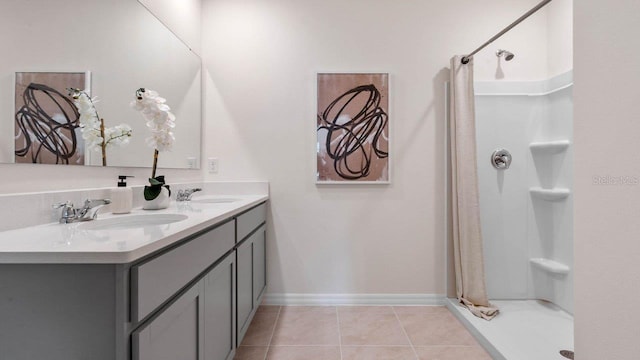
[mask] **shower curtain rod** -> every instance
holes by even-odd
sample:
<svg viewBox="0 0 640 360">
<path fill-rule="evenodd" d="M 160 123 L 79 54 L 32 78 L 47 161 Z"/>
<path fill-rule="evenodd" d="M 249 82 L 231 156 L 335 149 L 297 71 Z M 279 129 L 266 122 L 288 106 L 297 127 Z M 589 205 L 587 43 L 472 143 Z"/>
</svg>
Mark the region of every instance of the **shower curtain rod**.
<svg viewBox="0 0 640 360">
<path fill-rule="evenodd" d="M 553 0 L 544 0 L 537 5 L 504 29 L 471 53 L 465 56 L 461 60 L 462 64 L 467 64 L 470 60 L 471 57 L 484 48 L 509 31 L 527 18 L 535 13 L 550 2 Z"/>
</svg>

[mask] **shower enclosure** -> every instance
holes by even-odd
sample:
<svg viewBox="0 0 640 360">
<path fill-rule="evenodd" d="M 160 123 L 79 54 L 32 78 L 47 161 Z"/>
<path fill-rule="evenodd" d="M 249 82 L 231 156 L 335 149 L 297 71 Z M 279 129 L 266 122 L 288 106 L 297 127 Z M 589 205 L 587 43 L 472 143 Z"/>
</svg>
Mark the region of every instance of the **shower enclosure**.
<svg viewBox="0 0 640 360">
<path fill-rule="evenodd" d="M 511 82 L 475 82 L 476 134 L 478 183 L 487 293 L 491 301 L 502 312 L 490 322 L 476 318 L 467 311 L 456 304 L 456 299 L 450 299 L 448 306 L 472 331 L 496 359 L 565 359 L 559 351 L 573 349 L 573 272 L 572 115 L 572 73 L 568 72 L 543 81 Z M 494 152 L 502 150 L 496 159 Z"/>
</svg>

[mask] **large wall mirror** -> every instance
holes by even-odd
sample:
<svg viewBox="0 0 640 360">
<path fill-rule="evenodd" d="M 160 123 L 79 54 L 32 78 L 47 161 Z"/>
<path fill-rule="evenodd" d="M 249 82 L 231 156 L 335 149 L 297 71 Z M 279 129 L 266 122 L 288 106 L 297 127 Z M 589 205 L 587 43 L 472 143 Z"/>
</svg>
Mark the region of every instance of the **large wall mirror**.
<svg viewBox="0 0 640 360">
<path fill-rule="evenodd" d="M 53 163 L 102 166 L 102 151 L 86 149 L 79 129 L 56 125 L 73 120 L 75 107 L 65 99 L 66 91 L 50 91 L 56 88 L 83 87 L 99 99 L 96 107 L 107 128 L 124 123 L 131 127 L 132 133 L 129 144 L 122 147 L 107 148 L 107 165 L 121 167 L 151 167 L 153 158 L 153 149 L 147 146 L 145 139 L 151 135 L 141 115 L 129 106 L 137 89 L 143 87 L 157 91 L 165 99 L 176 117 L 174 132 L 175 140 L 172 150 L 160 154 L 158 166 L 165 168 L 198 168 L 200 163 L 201 135 L 201 59 L 194 53 L 137 0 L 2 0 L 0 17 L 0 41 L 3 50 L 0 59 L 0 163 Z M 53 150 L 65 153 L 76 151 L 75 157 L 65 155 L 66 162 L 57 154 L 44 154 Z M 45 87 L 27 86 L 32 83 L 47 83 Z M 43 146 L 55 140 L 57 145 Z"/>
</svg>

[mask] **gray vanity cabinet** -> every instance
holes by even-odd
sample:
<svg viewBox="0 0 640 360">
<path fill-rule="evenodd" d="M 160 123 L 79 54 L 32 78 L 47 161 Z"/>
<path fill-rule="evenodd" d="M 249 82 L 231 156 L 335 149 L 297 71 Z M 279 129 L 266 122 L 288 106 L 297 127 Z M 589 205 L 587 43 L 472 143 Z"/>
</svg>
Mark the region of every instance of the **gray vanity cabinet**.
<svg viewBox="0 0 640 360">
<path fill-rule="evenodd" d="M 133 348 L 133 360 L 231 360 L 234 354 L 235 334 L 235 257 L 232 253 L 227 256 L 202 278 L 163 310 L 148 320 L 142 327 L 135 331 L 132 336 Z"/>
<path fill-rule="evenodd" d="M 237 307 L 238 329 L 238 342 L 240 343 L 249 325 L 249 319 L 253 310 L 252 267 L 253 258 L 252 253 L 253 249 L 252 242 L 248 241 L 245 241 L 237 248 L 236 253 L 238 266 L 237 285 Z"/>
<path fill-rule="evenodd" d="M 238 267 L 237 285 L 238 323 L 238 346 L 242 340 L 258 307 L 262 297 L 263 291 L 266 285 L 265 258 L 265 226 L 262 225 L 246 239 L 241 242 L 236 251 Z"/>
<path fill-rule="evenodd" d="M 265 223 L 266 207 L 264 203 L 190 236 L 158 251 L 128 264 L 0 264 L 0 360 L 29 360 L 36 359 L 61 360 L 231 360 L 258 306 L 265 288 Z"/>
<path fill-rule="evenodd" d="M 263 224 L 254 235 L 253 246 L 253 297 L 254 305 L 257 307 L 261 301 L 265 290 L 266 290 L 266 228 Z"/>
<path fill-rule="evenodd" d="M 266 204 L 261 204 L 239 215 L 234 219 L 203 233 L 176 247 L 131 267 L 131 292 L 132 320 L 141 322 L 132 335 L 133 360 L 191 359 L 200 360 L 231 360 L 235 353 L 235 349 L 241 342 L 261 300 L 266 286 L 265 232 Z M 183 284 L 192 282 L 191 287 L 171 296 Z"/>
<path fill-rule="evenodd" d="M 232 253 L 226 257 L 224 261 L 219 264 L 207 274 L 203 281 L 205 294 L 204 319 L 204 360 L 230 360 L 233 358 L 236 339 L 236 315 L 235 306 L 236 302 L 235 291 L 236 270 L 235 255 Z"/>
<path fill-rule="evenodd" d="M 190 288 L 165 309 L 132 334 L 134 360 L 201 360 L 204 330 L 204 308 L 203 283 L 199 282 Z"/>
</svg>

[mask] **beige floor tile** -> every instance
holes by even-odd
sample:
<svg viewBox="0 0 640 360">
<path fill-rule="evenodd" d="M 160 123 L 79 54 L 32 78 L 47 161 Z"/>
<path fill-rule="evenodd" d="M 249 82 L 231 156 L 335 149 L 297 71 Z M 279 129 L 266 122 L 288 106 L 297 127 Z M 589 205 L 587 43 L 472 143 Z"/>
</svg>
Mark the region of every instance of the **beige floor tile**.
<svg viewBox="0 0 640 360">
<path fill-rule="evenodd" d="M 433 314 L 450 314 L 449 310 L 443 306 L 394 306 L 393 308 L 395 312 L 399 315 L 403 314 L 410 315 Z"/>
<path fill-rule="evenodd" d="M 477 345 L 477 343 L 460 322 L 451 313 L 419 314 L 400 313 L 398 316 L 411 341 L 414 346 L 429 345 L 461 345 L 466 346 L 473 345 Z"/>
<path fill-rule="evenodd" d="M 281 308 L 281 306 L 262 305 L 261 304 L 258 308 L 257 312 L 279 312 Z"/>
<path fill-rule="evenodd" d="M 418 353 L 419 360 L 458 360 L 462 359 L 467 360 L 491 360 L 491 358 L 487 352 L 482 348 L 478 346 L 469 346 L 465 347 L 455 346 L 433 346 L 431 347 L 417 347 L 415 348 L 417 355 Z"/>
<path fill-rule="evenodd" d="M 266 360 L 340 360 L 341 357 L 340 352 L 340 348 L 337 346 L 320 346 L 322 347 L 314 346 L 271 346 L 269 349 Z"/>
<path fill-rule="evenodd" d="M 339 345 L 339 341 L 337 316 L 335 307 L 283 307 L 278 318 L 272 340 L 271 345 Z"/>
<path fill-rule="evenodd" d="M 263 308 L 261 306 L 256 313 L 242 341 L 242 345 L 253 346 L 268 346 L 278 317 L 278 312 L 271 309 L 260 310 Z"/>
<path fill-rule="evenodd" d="M 338 314 L 342 315 L 345 314 L 360 314 L 364 313 L 375 314 L 393 314 L 393 308 L 390 306 L 341 306 L 337 308 Z"/>
<path fill-rule="evenodd" d="M 268 348 L 267 346 L 241 346 L 236 349 L 236 353 L 233 360 L 264 360 L 267 352 Z"/>
<path fill-rule="evenodd" d="M 415 360 L 416 358 L 414 351 L 410 346 L 403 347 L 369 346 L 360 346 L 356 347 L 350 346 L 343 346 L 342 351 L 342 359 L 345 360 Z"/>
<path fill-rule="evenodd" d="M 281 313 L 306 313 L 327 314 L 331 314 L 336 315 L 336 306 L 282 306 L 281 309 Z"/>
<path fill-rule="evenodd" d="M 410 345 L 400 323 L 390 307 L 387 312 L 380 308 L 362 308 L 356 311 L 345 311 L 339 307 L 339 320 L 341 339 L 343 345 Z"/>
</svg>

